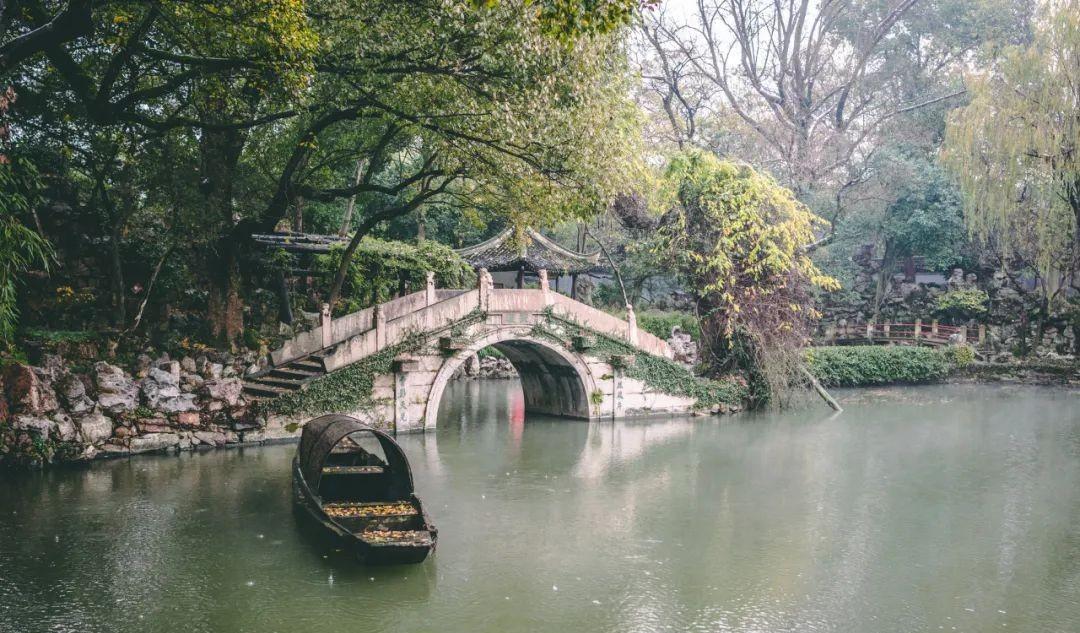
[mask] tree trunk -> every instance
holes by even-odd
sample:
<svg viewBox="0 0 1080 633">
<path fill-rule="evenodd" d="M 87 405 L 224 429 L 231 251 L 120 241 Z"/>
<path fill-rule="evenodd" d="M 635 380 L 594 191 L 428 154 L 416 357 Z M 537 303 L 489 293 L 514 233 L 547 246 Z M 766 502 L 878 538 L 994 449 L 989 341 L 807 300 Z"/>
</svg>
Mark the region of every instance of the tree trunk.
<svg viewBox="0 0 1080 633">
<path fill-rule="evenodd" d="M 892 275 L 895 264 L 895 249 L 890 242 L 886 242 L 885 249 L 880 270 L 878 271 L 878 275 L 873 306 L 872 320 L 876 320 L 879 315 L 882 303 L 891 290 L 892 282 Z"/>
<path fill-rule="evenodd" d="M 202 174 L 201 186 L 206 206 L 207 220 L 221 227 L 219 239 L 206 260 L 209 286 L 208 307 L 208 320 L 211 334 L 218 342 L 232 346 L 240 338 L 243 328 L 243 302 L 241 296 L 241 279 L 239 261 L 239 237 L 232 235 L 235 224 L 233 216 L 233 190 L 236 168 L 246 137 L 244 132 L 237 130 L 205 130 L 201 131 L 200 147 Z"/>
<path fill-rule="evenodd" d="M 117 328 L 123 328 L 126 324 L 126 317 L 124 269 L 121 257 L 120 248 L 121 228 L 120 224 L 114 224 L 110 239 L 110 251 L 112 271 L 112 288 L 114 304 L 114 323 Z"/>
<path fill-rule="evenodd" d="M 279 272 L 278 277 L 279 315 L 279 320 L 287 325 L 292 325 L 294 318 L 291 307 L 291 298 L 285 272 Z"/>
</svg>

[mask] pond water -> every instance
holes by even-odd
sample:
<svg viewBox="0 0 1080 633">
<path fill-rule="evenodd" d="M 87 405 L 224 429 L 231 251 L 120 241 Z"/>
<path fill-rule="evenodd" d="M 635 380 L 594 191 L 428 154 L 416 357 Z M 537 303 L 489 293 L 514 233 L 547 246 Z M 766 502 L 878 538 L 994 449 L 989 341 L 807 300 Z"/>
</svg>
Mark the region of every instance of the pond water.
<svg viewBox="0 0 1080 633">
<path fill-rule="evenodd" d="M 952 386 L 844 392 L 845 413 L 834 417 L 817 405 L 796 412 L 595 424 L 524 416 L 521 395 L 513 381 L 458 383 L 449 389 L 437 432 L 400 438 L 412 462 L 418 492 L 440 530 L 439 550 L 421 566 L 363 569 L 302 536 L 291 511 L 290 468 L 293 445 L 129 459 L 34 474 L 0 473 L 0 633 L 13 632 L 437 632 L 854 631 L 1080 631 L 1080 393 L 1025 387 Z"/>
</svg>

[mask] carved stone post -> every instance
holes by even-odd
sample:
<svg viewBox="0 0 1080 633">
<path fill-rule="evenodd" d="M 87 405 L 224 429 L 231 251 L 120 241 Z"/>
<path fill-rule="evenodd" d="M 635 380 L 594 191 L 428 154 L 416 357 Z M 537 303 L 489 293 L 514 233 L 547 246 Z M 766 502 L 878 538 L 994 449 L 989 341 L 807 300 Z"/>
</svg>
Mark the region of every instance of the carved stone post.
<svg viewBox="0 0 1080 633">
<path fill-rule="evenodd" d="M 916 319 L 914 327 L 914 339 L 920 339 L 921 337 L 922 327 L 922 323 L 921 319 Z"/>
<path fill-rule="evenodd" d="M 632 304 L 626 304 L 627 314 L 627 324 L 628 326 L 627 335 L 628 340 L 631 344 L 638 345 L 638 331 L 636 317 Z"/>
<path fill-rule="evenodd" d="M 540 287 L 541 290 L 544 294 L 545 305 L 552 305 L 553 299 L 551 296 L 550 286 L 547 269 L 540 269 L 538 272 Z"/>
<path fill-rule="evenodd" d="M 480 268 L 478 273 L 479 308 L 483 311 L 489 310 L 491 288 L 493 284 L 491 276 L 489 272 L 486 268 Z"/>
<path fill-rule="evenodd" d="M 381 350 L 386 346 L 386 320 L 381 303 L 374 306 L 373 311 L 376 335 L 376 349 Z"/>
<path fill-rule="evenodd" d="M 426 305 L 430 305 L 436 302 L 435 289 L 435 273 L 432 271 L 427 271 L 426 276 Z"/>
<path fill-rule="evenodd" d="M 329 347 L 332 343 L 332 321 L 330 305 L 327 303 L 323 303 L 321 307 L 320 316 L 320 322 L 323 347 Z"/>
</svg>

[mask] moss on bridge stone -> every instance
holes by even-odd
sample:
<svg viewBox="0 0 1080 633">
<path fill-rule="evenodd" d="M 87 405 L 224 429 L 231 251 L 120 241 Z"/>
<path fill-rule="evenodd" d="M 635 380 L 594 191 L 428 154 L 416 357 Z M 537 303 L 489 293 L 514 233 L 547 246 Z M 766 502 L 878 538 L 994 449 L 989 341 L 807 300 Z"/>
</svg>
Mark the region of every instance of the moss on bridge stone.
<svg viewBox="0 0 1080 633">
<path fill-rule="evenodd" d="M 700 409 L 711 409 L 724 405 L 740 405 L 744 403 L 748 395 L 745 383 L 734 376 L 720 381 L 700 377 L 674 361 L 642 351 L 629 343 L 595 331 L 572 320 L 555 315 L 550 309 L 544 312 L 544 322 L 533 327 L 532 335 L 556 342 L 568 349 L 575 350 L 575 341 L 586 340 L 590 342 L 588 353 L 621 370 L 626 377 L 638 380 L 659 393 L 696 399 L 695 406 Z"/>
</svg>

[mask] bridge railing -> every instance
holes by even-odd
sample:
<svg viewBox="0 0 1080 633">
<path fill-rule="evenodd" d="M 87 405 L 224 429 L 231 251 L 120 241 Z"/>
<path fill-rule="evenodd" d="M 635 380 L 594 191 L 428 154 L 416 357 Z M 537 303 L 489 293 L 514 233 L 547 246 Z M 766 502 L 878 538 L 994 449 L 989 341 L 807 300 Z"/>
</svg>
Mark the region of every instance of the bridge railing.
<svg viewBox="0 0 1080 633">
<path fill-rule="evenodd" d="M 435 289 L 433 274 L 429 273 L 426 289 L 375 306 L 336 318 L 331 315 L 328 306 L 324 305 L 320 325 L 289 340 L 270 354 L 273 365 L 278 366 L 348 341 L 348 347 L 359 347 L 369 353 L 383 349 L 388 341 L 396 341 L 411 331 L 428 331 L 451 325 L 479 307 L 491 313 L 540 313 L 549 307 L 556 313 L 606 335 L 622 339 L 651 353 L 671 358 L 672 352 L 666 342 L 647 332 L 638 330 L 632 310 L 624 320 L 555 292 L 547 285 L 546 274 L 541 274 L 541 289 L 494 289 L 486 271 L 482 271 L 477 288 L 472 290 Z M 328 367 L 336 363 L 336 353 L 323 360 Z M 355 355 L 355 351 L 338 350 L 344 355 Z"/>
<path fill-rule="evenodd" d="M 943 345 L 954 341 L 973 344 L 979 346 L 984 345 L 987 339 L 987 329 L 985 325 L 963 326 L 940 325 L 936 319 L 926 323 L 918 319 L 913 322 L 872 322 L 861 324 L 847 324 L 823 323 L 819 326 L 820 336 L 825 342 L 856 342 L 860 340 L 884 342 L 923 342 L 933 345 Z"/>
</svg>

